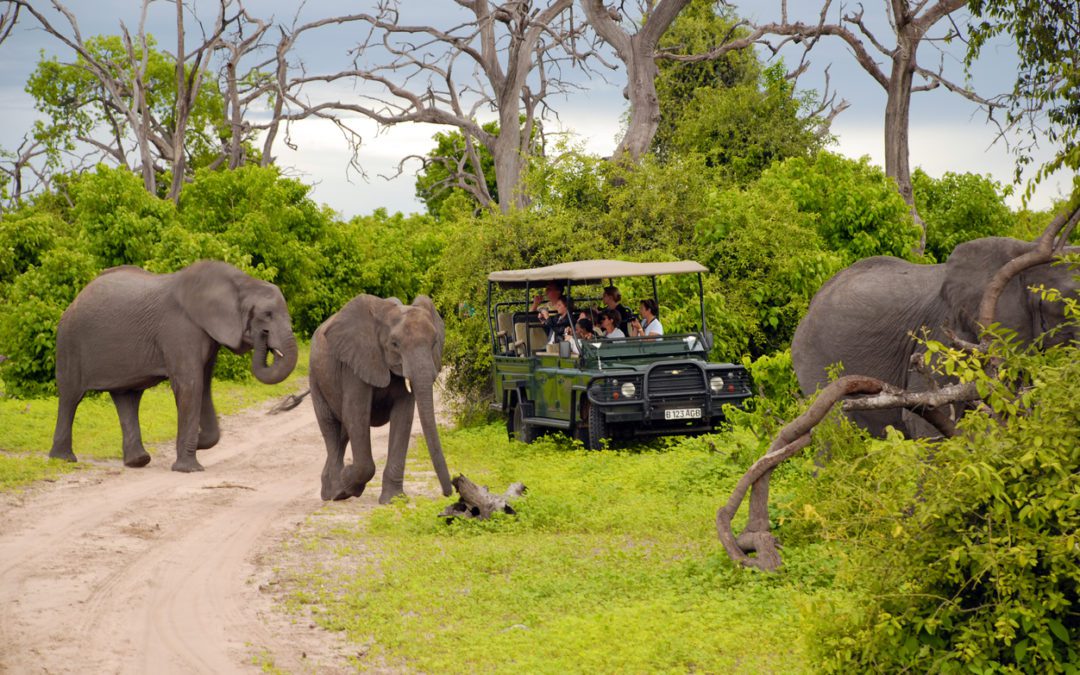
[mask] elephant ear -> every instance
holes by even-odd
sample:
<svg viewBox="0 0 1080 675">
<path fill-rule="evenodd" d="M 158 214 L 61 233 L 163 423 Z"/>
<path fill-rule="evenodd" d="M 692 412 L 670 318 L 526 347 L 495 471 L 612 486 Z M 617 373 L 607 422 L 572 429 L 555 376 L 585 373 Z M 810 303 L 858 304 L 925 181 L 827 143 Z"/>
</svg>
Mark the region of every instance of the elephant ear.
<svg viewBox="0 0 1080 675">
<path fill-rule="evenodd" d="M 200 261 L 175 274 L 174 297 L 186 315 L 217 342 L 234 350 L 242 349 L 244 332 L 247 318 L 235 276 L 242 273 L 226 263 L 211 261 Z"/>
<path fill-rule="evenodd" d="M 976 325 L 979 305 L 986 287 L 999 269 L 1010 260 L 1031 250 L 1034 243 L 1003 237 L 987 237 L 962 243 L 956 247 L 945 263 L 945 276 L 941 290 L 941 296 L 945 309 L 947 323 L 965 339 L 974 340 L 980 331 Z M 1018 294 L 1021 289 L 1015 278 L 1006 288 L 998 303 L 998 321 L 1007 326 L 1015 322 L 1009 315 L 1009 308 L 1019 309 L 1026 305 Z"/>
<path fill-rule="evenodd" d="M 442 355 L 445 338 L 445 326 L 431 299 L 425 295 L 419 295 L 414 300 L 412 305 L 426 310 L 430 313 L 436 333 L 436 339 L 433 349 L 433 359 L 437 370 L 440 370 L 442 366 Z"/>
<path fill-rule="evenodd" d="M 360 295 L 349 302 L 335 316 L 326 329 L 325 336 L 332 352 L 336 357 L 365 382 L 372 386 L 381 388 L 390 385 L 391 372 L 388 366 L 381 346 L 382 336 L 386 328 L 386 320 L 399 304 L 370 295 Z"/>
</svg>

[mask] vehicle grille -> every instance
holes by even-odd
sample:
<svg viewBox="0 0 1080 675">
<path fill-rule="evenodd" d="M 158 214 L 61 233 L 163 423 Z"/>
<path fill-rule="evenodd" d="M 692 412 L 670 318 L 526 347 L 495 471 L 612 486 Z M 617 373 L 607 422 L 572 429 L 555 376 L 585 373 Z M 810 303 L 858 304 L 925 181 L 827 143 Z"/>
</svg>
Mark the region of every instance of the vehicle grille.
<svg viewBox="0 0 1080 675">
<path fill-rule="evenodd" d="M 703 372 L 698 366 L 687 364 L 668 365 L 656 366 L 650 371 L 648 381 L 648 391 L 650 396 L 660 396 L 676 393 L 703 392 L 706 386 Z"/>
</svg>

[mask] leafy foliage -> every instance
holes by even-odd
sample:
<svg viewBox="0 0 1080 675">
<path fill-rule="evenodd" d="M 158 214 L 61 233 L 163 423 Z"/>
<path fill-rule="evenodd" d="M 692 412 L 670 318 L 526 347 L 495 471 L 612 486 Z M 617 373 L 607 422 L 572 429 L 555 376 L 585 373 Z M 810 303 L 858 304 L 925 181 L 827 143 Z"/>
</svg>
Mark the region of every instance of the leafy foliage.
<svg viewBox="0 0 1080 675">
<path fill-rule="evenodd" d="M 1020 61 L 1010 103 L 1008 123 L 1026 125 L 1030 142 L 1018 150 L 1017 178 L 1025 166 L 1032 162 L 1033 151 L 1044 135 L 1056 150 L 1054 157 L 1039 169 L 1035 177 L 1036 181 L 1062 168 L 1080 169 L 1080 145 L 1077 141 L 1080 130 L 1080 108 L 1077 104 L 1076 92 L 1080 90 L 1080 64 L 1076 57 L 1075 45 L 1080 43 L 1080 14 L 1071 0 L 974 0 L 968 4 L 972 16 L 966 61 L 969 67 L 991 38 L 1004 34 L 1009 35 L 1016 46 Z"/>
<path fill-rule="evenodd" d="M 1080 381 L 1080 357 L 1075 346 L 1057 346 L 1043 351 L 1018 346 L 1011 334 L 999 332 L 989 355 L 1002 361 L 996 379 L 984 373 L 985 360 L 929 342 L 929 352 L 940 355 L 940 368 L 976 382 L 989 407 L 969 412 L 962 422 L 962 435 L 935 445 L 892 438 L 873 442 L 865 453 L 833 460 L 824 477 L 835 491 L 814 510 L 823 525 L 852 549 L 845 578 L 865 591 L 869 602 L 862 607 L 832 611 L 819 607 L 818 626 L 822 647 L 817 656 L 828 671 L 903 670 L 943 672 L 1073 672 L 1080 659 L 1080 620 L 1076 611 L 1080 590 L 1080 559 L 1077 555 L 1077 529 L 1080 524 L 1080 412 L 1075 382 Z M 1070 317 L 1078 318 L 1075 298 L 1066 300 Z M 1055 292 L 1043 291 L 1047 300 L 1058 299 Z"/>
<path fill-rule="evenodd" d="M 478 173 L 467 151 L 465 134 L 458 130 L 435 133 L 436 146 L 429 152 L 423 169 L 416 174 L 415 195 L 424 203 L 429 214 L 440 215 L 448 198 L 455 194 L 462 196 L 478 208 L 479 204 L 471 193 L 455 185 L 458 163 L 464 163 L 465 172 Z M 474 140 L 471 145 L 485 180 L 485 187 L 494 202 L 498 204 L 498 193 L 495 176 L 494 159 L 487 148 Z M 482 125 L 482 129 L 497 136 L 499 128 L 497 120 Z"/>
<path fill-rule="evenodd" d="M 56 326 L 62 313 L 83 287 L 92 280 L 98 270 L 93 258 L 82 250 L 55 247 L 42 254 L 40 265 L 31 268 L 15 280 L 6 294 L 5 306 L 0 315 L 0 344 L 8 358 L 2 371 L 6 392 L 11 395 L 27 397 L 55 394 L 54 370 L 55 366 Z"/>
<path fill-rule="evenodd" d="M 62 152 L 75 149 L 77 141 L 95 136 L 100 131 L 110 142 L 137 157 L 130 134 L 129 121 L 111 101 L 111 96 L 86 60 L 79 55 L 74 63 L 62 63 L 57 59 L 43 56 L 26 84 L 26 90 L 35 100 L 35 106 L 47 119 L 36 124 L 34 136 L 46 144 L 52 161 L 56 166 Z M 193 159 L 191 169 L 205 165 L 217 155 L 217 136 L 224 128 L 224 109 L 222 97 L 214 80 L 206 74 L 193 107 L 185 138 L 186 150 Z M 171 133 L 175 127 L 174 108 L 177 93 L 175 59 L 156 48 L 156 42 L 151 35 L 147 40 L 146 73 L 141 77 L 148 112 L 163 125 L 165 133 Z M 142 46 L 136 42 L 130 55 L 119 36 L 96 36 L 87 39 L 85 47 L 97 63 L 103 64 L 110 77 L 119 82 L 135 82 L 135 68 L 144 58 Z M 122 91 L 129 109 L 138 110 L 134 100 L 135 88 L 130 86 Z"/>
<path fill-rule="evenodd" d="M 1009 191 L 987 176 L 947 172 L 939 179 L 932 178 L 917 168 L 912 175 L 916 205 L 927 226 L 926 253 L 938 261 L 944 261 L 957 244 L 977 238 L 992 236 L 1008 236 L 1014 225 L 1014 217 L 1004 201 Z"/>
</svg>

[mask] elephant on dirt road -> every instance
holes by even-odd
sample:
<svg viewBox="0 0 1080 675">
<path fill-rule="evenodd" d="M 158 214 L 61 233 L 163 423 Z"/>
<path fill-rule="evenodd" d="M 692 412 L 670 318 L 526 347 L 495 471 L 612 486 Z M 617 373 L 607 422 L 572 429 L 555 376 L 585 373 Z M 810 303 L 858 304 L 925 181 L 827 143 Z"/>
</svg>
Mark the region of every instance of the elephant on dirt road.
<svg viewBox="0 0 1080 675">
<path fill-rule="evenodd" d="M 980 329 L 975 325 L 982 293 L 995 273 L 1008 261 L 1033 249 L 1034 243 L 1007 238 L 994 237 L 974 240 L 958 245 L 944 264 L 922 265 L 884 256 L 863 259 L 838 273 L 818 290 L 792 340 L 792 361 L 803 393 L 809 395 L 829 381 L 825 370 L 834 364 L 842 364 L 844 373 L 870 376 L 912 391 L 925 391 L 935 384 L 909 366 L 918 344 L 911 335 L 920 336 L 925 327 L 931 339 L 946 341 L 945 327 L 964 340 L 977 343 Z M 1027 344 L 1063 322 L 1063 305 L 1044 301 L 1028 287 L 1043 285 L 1074 297 L 1079 289 L 1073 271 L 1063 264 L 1042 264 L 1023 271 L 1009 282 L 997 305 L 996 322 L 1016 332 L 1019 340 Z M 875 435 L 881 436 L 889 424 L 911 437 L 936 436 L 937 432 L 918 416 L 899 409 L 850 413 L 852 419 Z M 1077 339 L 1076 328 L 1067 326 L 1045 337 L 1044 347 Z"/>
<path fill-rule="evenodd" d="M 390 424 L 388 454 L 379 501 L 384 504 L 403 492 L 404 469 L 415 405 L 419 412 L 422 429 L 444 495 L 450 496 L 452 487 L 436 424 L 433 390 L 442 360 L 444 325 L 429 297 L 419 295 L 410 306 L 395 300 L 360 294 L 322 324 L 312 338 L 309 377 L 313 405 L 328 453 L 320 480 L 322 500 L 341 499 L 361 495 L 376 471 L 372 455 L 370 427 Z M 347 468 L 343 462 L 345 447 L 351 442 L 353 462 Z"/>
<path fill-rule="evenodd" d="M 175 471 L 188 472 L 204 470 L 196 458 L 196 450 L 213 447 L 221 436 L 211 397 L 211 380 L 219 347 L 224 346 L 237 353 L 252 352 L 251 370 L 260 381 L 271 385 L 288 377 L 297 362 L 297 347 L 286 302 L 277 286 L 250 276 L 222 261 L 200 261 L 172 274 L 154 274 L 130 265 L 108 269 L 87 285 L 64 312 L 58 325 L 56 374 L 59 399 L 58 415 L 50 457 L 76 461 L 72 448 L 72 425 L 78 404 L 88 391 L 109 391 L 117 409 L 123 433 L 123 462 L 128 467 L 143 467 L 151 460 L 142 443 L 138 409 L 144 390 L 168 379 L 173 390 L 178 412 Z M 269 363 L 268 353 L 276 357 Z"/>
</svg>

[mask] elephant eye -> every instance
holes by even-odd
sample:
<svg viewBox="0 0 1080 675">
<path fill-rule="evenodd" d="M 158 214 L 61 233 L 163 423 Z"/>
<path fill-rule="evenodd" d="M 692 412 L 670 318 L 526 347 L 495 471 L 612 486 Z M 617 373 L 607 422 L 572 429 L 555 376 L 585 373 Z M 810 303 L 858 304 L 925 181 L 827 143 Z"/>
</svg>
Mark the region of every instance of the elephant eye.
<svg viewBox="0 0 1080 675">
<path fill-rule="evenodd" d="M 391 342 L 392 347 L 397 348 L 400 346 L 399 341 L 396 339 L 392 339 Z"/>
</svg>

